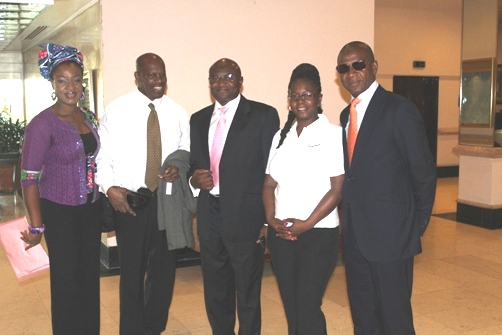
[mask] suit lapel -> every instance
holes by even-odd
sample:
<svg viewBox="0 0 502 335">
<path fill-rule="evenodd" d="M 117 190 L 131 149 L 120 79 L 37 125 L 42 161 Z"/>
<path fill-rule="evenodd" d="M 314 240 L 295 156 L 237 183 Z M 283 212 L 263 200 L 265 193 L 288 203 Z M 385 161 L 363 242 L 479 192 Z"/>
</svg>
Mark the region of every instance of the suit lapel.
<svg viewBox="0 0 502 335">
<path fill-rule="evenodd" d="M 235 139 L 237 139 L 246 126 L 248 122 L 251 115 L 251 109 L 248 100 L 241 96 L 241 98 L 235 114 L 229 129 L 225 142 L 222 154 L 222 161 L 225 157 L 225 152 L 229 150 L 236 143 Z"/>
<path fill-rule="evenodd" d="M 372 133 L 376 124 L 377 120 L 383 109 L 385 102 L 385 90 L 379 85 L 368 106 L 359 130 L 355 146 L 352 160 L 352 164 L 357 161 L 359 156 L 364 154 L 364 149 L 366 145 L 372 138 Z"/>
<path fill-rule="evenodd" d="M 342 111 L 340 115 L 340 122 L 342 127 L 345 128 L 348 122 L 349 112 L 350 108 L 350 104 L 343 110 Z"/>
<path fill-rule="evenodd" d="M 201 137 L 200 137 L 202 152 L 203 152 L 208 163 L 208 165 L 210 160 L 209 153 L 208 136 L 211 118 L 212 117 L 212 113 L 214 109 L 214 104 L 210 106 L 204 111 L 204 112 L 201 118 L 201 129 L 204 131 L 200 131 Z"/>
<path fill-rule="evenodd" d="M 342 141 L 344 153 L 344 164 L 346 172 L 350 168 L 348 162 L 347 143 L 347 139 L 346 126 L 348 122 L 350 104 L 341 112 L 340 117 L 340 121 L 342 128 Z"/>
</svg>

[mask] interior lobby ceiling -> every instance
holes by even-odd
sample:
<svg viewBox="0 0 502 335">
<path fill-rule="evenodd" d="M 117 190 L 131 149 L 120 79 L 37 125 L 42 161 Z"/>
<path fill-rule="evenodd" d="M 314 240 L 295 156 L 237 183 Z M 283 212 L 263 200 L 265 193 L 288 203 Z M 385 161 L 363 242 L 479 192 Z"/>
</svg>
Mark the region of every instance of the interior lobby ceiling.
<svg viewBox="0 0 502 335">
<path fill-rule="evenodd" d="M 39 4 L 29 3 L 25 4 L 17 3 L 0 3 L 0 50 L 3 50 L 10 45 L 13 40 L 31 24 L 33 20 L 41 14 L 48 7 L 44 4 Z"/>
<path fill-rule="evenodd" d="M 64 25 L 84 11 L 100 0 L 30 0 L 26 1 L 22 0 L 9 0 L 9 2 L 2 2 L 0 1 L 0 52 L 5 51 L 24 52 L 28 50 L 32 47 L 41 43 L 55 32 L 60 30 Z M 52 1 L 54 5 L 36 4 L 37 3 L 47 3 Z M 6 29 L 2 24 L 4 21 L 10 28 Z"/>
</svg>

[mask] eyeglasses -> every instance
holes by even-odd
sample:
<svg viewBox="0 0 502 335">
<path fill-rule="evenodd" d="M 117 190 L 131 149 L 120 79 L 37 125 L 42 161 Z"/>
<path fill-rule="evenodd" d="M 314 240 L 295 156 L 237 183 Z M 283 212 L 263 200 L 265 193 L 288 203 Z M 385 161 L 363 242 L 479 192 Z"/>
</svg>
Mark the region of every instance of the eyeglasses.
<svg viewBox="0 0 502 335">
<path fill-rule="evenodd" d="M 372 61 L 366 62 L 362 60 L 358 60 L 348 64 L 341 64 L 336 67 L 336 70 L 341 74 L 347 73 L 350 69 L 350 67 L 351 65 L 353 69 L 357 71 L 360 71 L 366 68 L 367 64 L 370 64 L 374 62 L 374 60 Z"/>
<path fill-rule="evenodd" d="M 223 80 L 227 82 L 233 83 L 237 78 L 236 76 L 230 73 L 230 74 L 223 75 L 217 76 L 218 75 L 212 76 L 211 76 L 208 78 L 210 83 L 216 83 L 220 81 L 221 80 Z"/>
<path fill-rule="evenodd" d="M 300 99 L 300 98 L 305 101 L 306 100 L 311 100 L 315 98 L 315 95 L 312 93 L 304 93 L 300 95 L 298 94 L 292 94 L 288 95 L 288 98 L 295 101 Z"/>
</svg>

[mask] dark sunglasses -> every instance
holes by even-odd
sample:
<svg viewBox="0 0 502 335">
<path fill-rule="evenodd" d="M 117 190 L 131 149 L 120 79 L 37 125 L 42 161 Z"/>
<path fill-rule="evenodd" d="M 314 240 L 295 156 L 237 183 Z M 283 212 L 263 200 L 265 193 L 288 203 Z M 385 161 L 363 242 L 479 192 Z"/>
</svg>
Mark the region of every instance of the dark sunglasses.
<svg viewBox="0 0 502 335">
<path fill-rule="evenodd" d="M 370 64 L 374 62 L 375 61 L 372 61 L 366 62 L 362 60 L 358 60 L 348 64 L 341 64 L 336 67 L 336 70 L 341 74 L 347 73 L 350 69 L 350 67 L 351 65 L 353 69 L 357 71 L 360 71 L 366 68 L 367 64 Z"/>
</svg>

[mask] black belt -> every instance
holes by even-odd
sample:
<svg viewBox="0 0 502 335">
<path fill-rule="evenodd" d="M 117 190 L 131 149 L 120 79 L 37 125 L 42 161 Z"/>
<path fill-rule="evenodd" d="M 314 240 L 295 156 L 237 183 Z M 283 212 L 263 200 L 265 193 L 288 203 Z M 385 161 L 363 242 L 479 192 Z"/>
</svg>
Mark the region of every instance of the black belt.
<svg viewBox="0 0 502 335">
<path fill-rule="evenodd" d="M 138 193 L 146 196 L 150 198 L 158 196 L 157 195 L 157 188 L 153 191 L 151 191 L 147 188 L 141 187 L 143 188 L 138 189 L 137 192 Z"/>
<path fill-rule="evenodd" d="M 212 199 L 216 201 L 219 201 L 220 200 L 220 196 L 218 195 L 214 195 L 210 193 L 208 195 L 210 199 Z"/>
<path fill-rule="evenodd" d="M 142 212 L 147 206 L 151 199 L 156 199 L 157 195 L 157 188 L 153 192 L 146 188 L 141 188 L 136 192 L 131 191 L 127 193 L 127 201 L 129 205 L 134 212 L 138 214 Z"/>
</svg>

